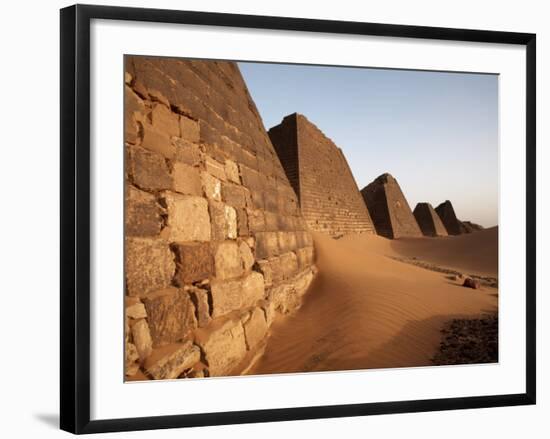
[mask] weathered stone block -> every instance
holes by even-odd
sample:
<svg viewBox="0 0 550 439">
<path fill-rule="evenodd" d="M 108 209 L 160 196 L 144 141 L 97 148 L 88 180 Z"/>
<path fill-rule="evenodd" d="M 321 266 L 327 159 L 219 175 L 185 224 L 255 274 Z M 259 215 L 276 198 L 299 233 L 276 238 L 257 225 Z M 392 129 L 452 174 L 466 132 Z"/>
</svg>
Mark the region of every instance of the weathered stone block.
<svg viewBox="0 0 550 439">
<path fill-rule="evenodd" d="M 209 210 L 211 221 L 211 236 L 213 241 L 222 241 L 226 239 L 227 235 L 227 227 L 225 221 L 225 206 L 222 202 L 210 201 L 209 204 Z"/>
<path fill-rule="evenodd" d="M 126 296 L 125 299 L 125 314 L 127 318 L 136 319 L 146 318 L 147 316 L 145 308 L 143 304 L 138 297 Z"/>
<path fill-rule="evenodd" d="M 151 114 L 151 120 L 153 128 L 158 131 L 168 136 L 168 137 L 179 136 L 180 132 L 178 116 L 171 112 L 166 106 L 161 104 L 158 104 L 153 107 Z"/>
<path fill-rule="evenodd" d="M 197 242 L 189 242 L 187 243 L 176 243 L 171 246 L 176 256 L 176 271 L 175 278 L 179 285 L 182 285 L 206 279 L 212 276 L 214 271 L 214 265 L 209 243 Z"/>
<path fill-rule="evenodd" d="M 203 144 L 206 156 L 222 164 L 224 163 L 228 156 L 227 152 L 220 146 L 216 144 L 208 143 Z M 222 138 L 216 135 L 219 142 Z"/>
<path fill-rule="evenodd" d="M 236 239 L 237 235 L 237 216 L 236 211 L 233 207 L 225 205 L 224 210 L 225 221 L 227 228 L 227 238 L 232 239 Z"/>
<path fill-rule="evenodd" d="M 180 133 L 180 137 L 190 142 L 197 143 L 200 141 L 200 131 L 198 122 L 185 116 L 181 115 L 179 119 Z"/>
<path fill-rule="evenodd" d="M 293 232 L 289 232 L 279 231 L 277 234 L 278 239 L 279 247 L 281 253 L 291 251 L 297 248 L 297 243 L 296 236 Z"/>
<path fill-rule="evenodd" d="M 229 374 L 244 358 L 247 351 L 244 331 L 241 322 L 228 321 L 219 328 L 213 331 L 205 342 L 201 343 L 201 347 L 205 353 L 205 358 L 208 363 L 210 376 L 223 376 Z"/>
<path fill-rule="evenodd" d="M 306 231 L 297 231 L 299 232 L 295 232 L 296 240 L 296 244 L 298 248 L 312 246 L 313 242 L 312 237 L 310 233 Z"/>
<path fill-rule="evenodd" d="M 153 191 L 168 189 L 172 186 L 172 180 L 170 171 L 163 156 L 138 147 L 133 147 L 129 149 L 127 168 L 128 173 L 135 184 L 142 189 Z"/>
<path fill-rule="evenodd" d="M 279 255 L 279 246 L 277 232 L 262 232 L 256 234 L 256 249 L 255 254 L 258 259 L 264 259 L 270 256 Z"/>
<path fill-rule="evenodd" d="M 281 255 L 280 258 L 281 268 L 283 273 L 283 277 L 289 279 L 298 269 L 298 262 L 296 254 L 291 252 Z"/>
<path fill-rule="evenodd" d="M 252 313 L 251 317 L 243 324 L 247 346 L 248 350 L 254 349 L 258 344 L 261 341 L 265 338 L 268 329 L 267 324 L 265 317 L 264 311 L 260 308 L 256 308 Z"/>
<path fill-rule="evenodd" d="M 165 242 L 158 240 L 139 238 L 131 238 L 127 237 L 125 241 L 126 250 L 125 269 L 126 285 L 129 296 L 141 296 L 155 290 L 161 289 L 169 285 L 174 274 L 175 266 L 172 254 L 168 246 Z"/>
<path fill-rule="evenodd" d="M 142 123 L 143 137 L 141 144 L 143 147 L 159 154 L 169 159 L 173 159 L 175 155 L 175 147 L 168 135 L 156 129 L 151 125 L 147 123 Z"/>
<path fill-rule="evenodd" d="M 200 173 L 198 169 L 183 163 L 175 162 L 173 168 L 173 187 L 174 191 L 184 194 L 202 196 L 203 192 Z"/>
<path fill-rule="evenodd" d="M 278 228 L 281 230 L 288 231 L 292 231 L 299 230 L 299 229 L 298 225 L 295 225 L 294 218 L 295 217 L 283 215 L 279 215 L 277 218 Z"/>
<path fill-rule="evenodd" d="M 257 300 L 264 298 L 265 292 L 265 288 L 264 279 L 262 274 L 257 272 L 253 272 L 244 278 L 242 287 L 243 291 L 243 308 L 251 306 L 258 301 Z"/>
<path fill-rule="evenodd" d="M 281 258 L 279 257 L 270 257 L 268 260 L 270 264 L 272 272 L 272 280 L 274 285 L 276 285 L 283 281 L 284 277 L 284 272 L 281 263 Z"/>
<path fill-rule="evenodd" d="M 173 287 L 168 288 L 152 293 L 143 298 L 144 304 L 147 311 L 149 327 L 154 347 L 176 342 L 185 338 L 188 332 L 197 326 L 194 307 L 192 302 L 187 292 Z"/>
<path fill-rule="evenodd" d="M 246 166 L 250 169 L 253 169 L 257 167 L 257 157 L 249 151 L 243 148 L 238 148 L 237 153 L 238 160 L 237 160 L 240 164 L 239 166 L 241 170 L 241 176 L 242 174 L 242 170 L 241 166 Z"/>
<path fill-rule="evenodd" d="M 221 183 L 219 179 L 213 176 L 206 172 L 201 172 L 201 177 L 203 190 L 206 195 L 210 200 L 221 201 L 222 198 L 221 193 Z"/>
<path fill-rule="evenodd" d="M 208 144 L 212 145 L 216 144 L 221 143 L 221 136 L 219 132 L 205 121 L 203 120 L 199 120 L 200 137 L 200 141 L 205 144 Z"/>
<path fill-rule="evenodd" d="M 235 278 L 243 274 L 243 265 L 238 244 L 233 241 L 227 241 L 219 244 L 216 249 L 214 254 L 216 278 L 223 279 Z"/>
<path fill-rule="evenodd" d="M 228 180 L 235 183 L 240 184 L 240 178 L 238 165 L 233 161 L 231 160 L 226 160 L 225 163 L 225 173 Z"/>
<path fill-rule="evenodd" d="M 194 304 L 196 311 L 198 326 L 203 327 L 207 326 L 211 322 L 209 299 L 209 294 L 207 290 L 192 286 L 194 287 L 187 287 L 185 288 L 189 293 Z"/>
<path fill-rule="evenodd" d="M 264 194 L 261 190 L 251 190 L 251 208 L 263 210 L 265 209 Z"/>
<path fill-rule="evenodd" d="M 148 325 L 146 319 L 138 319 L 132 326 L 132 333 L 133 341 L 135 345 L 141 361 L 143 362 L 152 352 L 152 340 L 150 334 Z"/>
<path fill-rule="evenodd" d="M 243 241 L 242 240 L 239 244 L 239 249 L 241 258 L 243 265 L 244 270 L 248 272 L 249 271 L 250 271 L 255 261 L 254 256 L 252 253 L 251 249 L 248 245 L 248 244 Z"/>
<path fill-rule="evenodd" d="M 277 196 L 277 192 L 273 190 L 269 190 L 271 191 L 265 191 L 263 195 L 264 195 L 264 204 L 265 208 L 267 211 L 276 212 L 278 211 Z"/>
<path fill-rule="evenodd" d="M 135 144 L 139 143 L 140 138 L 139 131 L 139 126 L 136 120 L 134 115 L 126 113 L 124 121 L 124 141 L 131 144 Z"/>
<path fill-rule="evenodd" d="M 244 236 L 248 236 L 249 234 L 248 219 L 247 214 L 245 209 L 236 209 L 237 220 L 237 224 L 238 236 L 242 237 Z"/>
<path fill-rule="evenodd" d="M 246 278 L 226 281 L 214 279 L 211 283 L 212 304 L 213 304 L 212 314 L 213 318 L 226 314 L 232 311 L 253 306 L 256 302 L 264 297 L 265 291 L 263 275 L 257 272 L 251 272 Z"/>
<path fill-rule="evenodd" d="M 244 186 L 250 189 L 252 193 L 263 190 L 264 189 L 259 175 L 257 171 L 248 167 L 249 166 L 240 165 L 240 172 Z"/>
<path fill-rule="evenodd" d="M 246 193 L 247 191 L 244 187 L 228 183 L 224 183 L 222 186 L 222 193 L 224 201 L 228 204 L 234 207 L 239 208 L 244 208 L 246 205 Z"/>
<path fill-rule="evenodd" d="M 298 308 L 301 303 L 301 298 L 309 286 L 313 278 L 313 274 L 311 270 L 308 270 L 295 276 L 290 282 L 286 282 L 276 287 L 272 288 L 270 295 L 270 300 L 277 311 L 283 314 L 286 314 Z"/>
<path fill-rule="evenodd" d="M 156 89 L 150 89 L 146 91 L 148 92 L 149 97 L 153 102 L 157 102 L 163 104 L 168 108 L 172 107 L 167 97 L 158 90 Z"/>
<path fill-rule="evenodd" d="M 138 372 L 139 368 L 139 355 L 135 346 L 133 343 L 125 343 L 125 376 L 131 376 Z"/>
<path fill-rule="evenodd" d="M 297 260 L 298 258 L 298 264 L 300 268 L 304 268 L 310 266 L 313 262 L 313 247 L 305 247 L 296 250 Z"/>
<path fill-rule="evenodd" d="M 196 363 L 200 361 L 200 349 L 189 341 L 182 344 L 174 344 L 155 349 L 145 363 L 145 367 L 148 373 L 155 379 L 161 380 L 164 379 L 176 379 L 186 370 L 192 368 Z"/>
<path fill-rule="evenodd" d="M 264 211 L 265 221 L 265 230 L 268 231 L 278 231 L 279 229 L 278 219 L 278 215 L 274 213 L 266 211 L 265 213 Z"/>
<path fill-rule="evenodd" d="M 127 236 L 158 236 L 162 227 L 161 208 L 152 194 L 140 190 L 130 185 L 126 185 L 126 193 L 125 232 Z"/>
<path fill-rule="evenodd" d="M 248 227 L 251 232 L 261 232 L 265 231 L 265 220 L 264 213 L 259 210 L 254 210 L 246 209 L 248 222 Z"/>
<path fill-rule="evenodd" d="M 257 261 L 258 271 L 263 274 L 264 278 L 265 286 L 267 288 L 272 286 L 273 280 L 273 273 L 270 262 L 267 260 L 261 260 Z"/>
<path fill-rule="evenodd" d="M 124 104 L 125 116 L 125 141 L 134 144 L 138 142 L 139 136 L 139 128 L 135 117 L 135 113 L 145 113 L 146 109 L 142 100 L 134 93 L 130 87 L 126 86 L 125 89 L 125 100 Z"/>
<path fill-rule="evenodd" d="M 225 181 L 226 179 L 225 168 L 223 164 L 219 162 L 208 157 L 206 157 L 205 162 L 206 172 L 215 177 L 221 180 Z"/>
<path fill-rule="evenodd" d="M 275 305 L 273 301 L 266 300 L 262 306 L 263 309 L 265 313 L 266 322 L 268 329 L 272 325 L 274 321 L 276 316 L 276 312 Z"/>
<path fill-rule="evenodd" d="M 210 219 L 207 200 L 201 197 L 175 194 L 166 191 L 163 195 L 168 213 L 167 224 L 169 228 L 169 236 L 171 241 L 210 241 L 211 237 L 211 232 Z"/>
<path fill-rule="evenodd" d="M 199 145 L 193 144 L 188 142 L 182 139 L 174 139 L 173 142 L 175 146 L 175 160 L 186 164 L 192 166 L 197 166 L 201 164 L 202 158 L 202 154 Z"/>
<path fill-rule="evenodd" d="M 212 201 L 209 204 L 209 210 L 212 221 L 212 240 L 217 241 L 222 241 L 226 239 L 235 239 L 237 236 L 237 214 L 235 209 L 220 202 Z"/>
</svg>

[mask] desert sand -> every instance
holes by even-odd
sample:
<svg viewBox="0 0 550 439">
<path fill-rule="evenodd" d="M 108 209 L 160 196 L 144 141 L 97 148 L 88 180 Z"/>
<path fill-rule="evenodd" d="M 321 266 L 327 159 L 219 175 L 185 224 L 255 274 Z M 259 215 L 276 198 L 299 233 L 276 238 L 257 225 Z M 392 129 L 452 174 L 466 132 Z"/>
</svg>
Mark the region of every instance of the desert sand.
<svg viewBox="0 0 550 439">
<path fill-rule="evenodd" d="M 345 370 L 376 368 L 424 366 L 433 364 L 431 360 L 437 352 L 441 338 L 441 330 L 451 319 L 476 317 L 486 313 L 496 313 L 498 304 L 498 290 L 485 285 L 476 290 L 463 287 L 461 280 L 451 280 L 447 274 L 426 269 L 397 259 L 414 259 L 469 274 L 498 277 L 498 227 L 471 234 L 436 238 L 415 238 L 391 240 L 379 236 L 363 235 L 350 235 L 336 240 L 318 233 L 314 234 L 318 274 L 303 299 L 303 304 L 294 314 L 279 318 L 272 326 L 265 353 L 248 373 L 254 374 Z"/>
</svg>

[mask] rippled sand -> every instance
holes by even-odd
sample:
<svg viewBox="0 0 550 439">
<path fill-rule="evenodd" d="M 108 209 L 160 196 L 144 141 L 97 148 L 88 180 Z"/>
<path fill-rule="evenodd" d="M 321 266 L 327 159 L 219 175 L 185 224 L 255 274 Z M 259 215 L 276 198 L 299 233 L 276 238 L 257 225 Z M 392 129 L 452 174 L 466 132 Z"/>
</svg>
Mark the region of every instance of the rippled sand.
<svg viewBox="0 0 550 439">
<path fill-rule="evenodd" d="M 430 365 L 441 339 L 440 328 L 452 318 L 476 316 L 484 312 L 496 312 L 498 302 L 498 290 L 487 287 L 477 290 L 462 287 L 461 282 L 451 280 L 444 274 L 395 260 L 396 257 L 415 258 L 462 272 L 498 277 L 498 228 L 493 228 L 471 234 L 454 237 L 406 239 L 393 241 L 377 236 L 355 235 L 335 240 L 321 234 L 314 234 L 319 273 L 305 296 L 302 307 L 292 315 L 280 318 L 271 328 L 265 354 L 248 374 L 341 370 Z"/>
</svg>

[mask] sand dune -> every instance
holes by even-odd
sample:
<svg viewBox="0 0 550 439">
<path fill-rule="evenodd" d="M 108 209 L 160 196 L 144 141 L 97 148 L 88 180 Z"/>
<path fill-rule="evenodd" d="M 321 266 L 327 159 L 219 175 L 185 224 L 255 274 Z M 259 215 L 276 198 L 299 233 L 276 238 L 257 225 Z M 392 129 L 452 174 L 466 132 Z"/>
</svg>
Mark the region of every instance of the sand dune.
<svg viewBox="0 0 550 439">
<path fill-rule="evenodd" d="M 248 373 L 253 374 L 337 370 L 430 365 L 440 341 L 440 330 L 445 322 L 453 318 L 473 316 L 497 310 L 498 291 L 487 287 L 477 290 L 466 289 L 442 274 L 395 260 L 395 257 L 415 257 L 450 268 L 496 276 L 497 264 L 496 238 L 498 233 L 496 228 L 469 235 L 446 238 L 424 238 L 393 241 L 377 236 L 356 235 L 336 240 L 321 234 L 314 235 L 319 273 L 305 296 L 303 306 L 292 315 L 279 319 L 272 327 L 265 354 Z"/>
<path fill-rule="evenodd" d="M 409 257 L 416 257 L 422 260 L 468 273 L 498 277 L 498 226 L 478 232 L 464 235 L 435 238 L 414 238 L 391 241 L 391 248 L 398 254 Z"/>
</svg>

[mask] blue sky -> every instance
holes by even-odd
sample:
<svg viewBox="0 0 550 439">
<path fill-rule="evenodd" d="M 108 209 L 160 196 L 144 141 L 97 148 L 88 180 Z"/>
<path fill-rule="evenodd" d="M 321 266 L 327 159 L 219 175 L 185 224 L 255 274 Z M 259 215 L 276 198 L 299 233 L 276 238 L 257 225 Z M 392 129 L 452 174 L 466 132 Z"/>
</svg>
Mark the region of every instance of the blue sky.
<svg viewBox="0 0 550 439">
<path fill-rule="evenodd" d="M 498 76 L 492 75 L 334 67 L 252 63 L 238 63 L 252 96 L 260 112 L 266 129 L 278 124 L 285 115 L 296 112 L 303 114 L 316 125 L 343 150 L 360 189 L 384 172 L 389 172 L 397 179 L 413 210 L 417 202 L 426 201 L 435 206 L 447 199 L 451 200 L 460 219 L 474 221 L 487 227 L 498 224 Z"/>
</svg>

